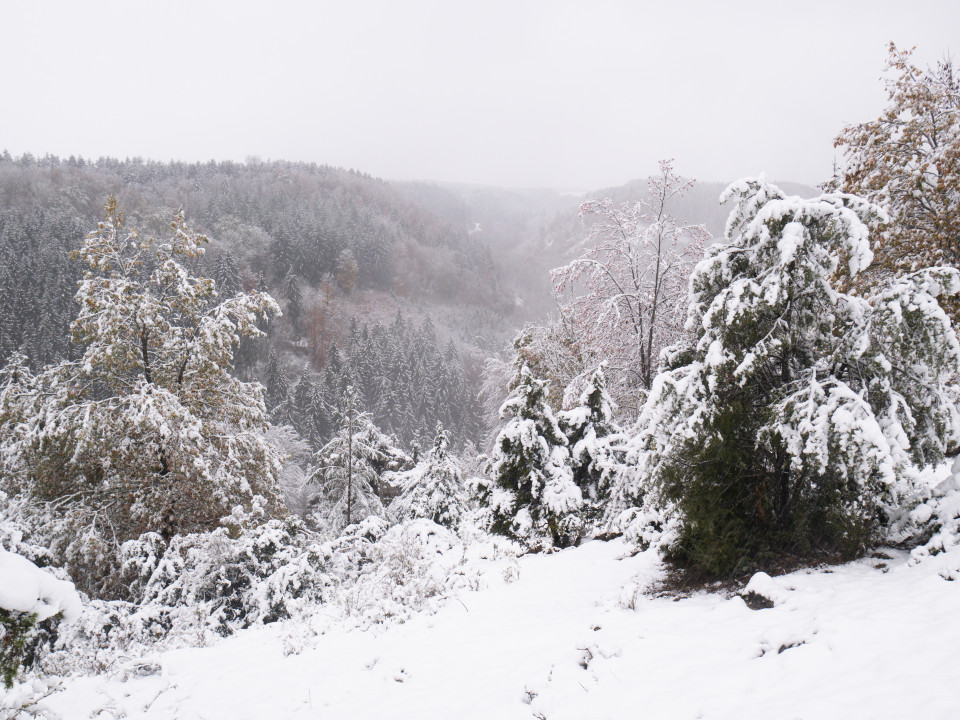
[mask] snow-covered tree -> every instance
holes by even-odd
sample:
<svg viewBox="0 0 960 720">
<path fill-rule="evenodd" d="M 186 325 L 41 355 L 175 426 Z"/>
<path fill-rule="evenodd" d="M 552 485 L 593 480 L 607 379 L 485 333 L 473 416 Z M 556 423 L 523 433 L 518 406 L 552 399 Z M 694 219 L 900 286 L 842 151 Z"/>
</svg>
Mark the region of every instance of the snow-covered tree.
<svg viewBox="0 0 960 720">
<path fill-rule="evenodd" d="M 279 478 L 279 484 L 287 509 L 292 513 L 302 518 L 307 515 L 310 496 L 310 472 L 312 468 L 313 452 L 307 440 L 300 436 L 293 427 L 286 425 L 271 425 L 266 434 L 267 440 L 280 449 L 284 459 Z"/>
<path fill-rule="evenodd" d="M 447 433 L 442 426 L 438 425 L 433 447 L 422 461 L 412 469 L 399 475 L 402 485 L 402 492 L 390 505 L 389 510 L 393 518 L 399 522 L 417 518 L 425 518 L 454 530 L 459 526 L 461 518 L 469 509 L 466 489 L 463 480 L 463 472 L 455 457 L 450 454 Z"/>
<path fill-rule="evenodd" d="M 397 470 L 400 464 L 409 460 L 395 445 L 392 439 L 375 426 L 369 414 L 359 411 L 355 389 L 350 385 L 345 394 L 341 425 L 338 434 L 319 450 L 315 455 L 316 468 L 313 474 L 313 483 L 319 487 L 319 508 L 314 512 L 333 533 L 371 516 L 385 516 L 385 511 L 380 494 L 380 476 L 386 470 Z"/>
<path fill-rule="evenodd" d="M 960 346 L 938 299 L 959 292 L 958 271 L 933 267 L 893 281 L 866 298 L 837 291 L 830 282 L 842 261 L 854 276 L 872 261 L 866 224 L 876 209 L 851 195 L 829 194 L 810 200 L 787 196 L 761 179 L 736 182 L 724 194 L 738 201 L 727 225 L 726 244 L 712 247 L 692 277 L 687 327 L 693 338 L 665 351 L 665 371 L 656 378 L 639 421 L 638 473 L 632 491 L 636 504 L 665 506 L 682 524 L 671 549 L 675 557 L 713 573 L 726 574 L 768 561 L 775 556 L 860 552 L 913 496 L 914 467 L 943 459 L 946 444 L 958 438 L 956 377 L 960 366 Z"/>
<path fill-rule="evenodd" d="M 233 296 L 242 290 L 242 275 L 238 264 L 233 254 L 225 250 L 219 254 L 214 267 L 214 277 L 218 296 L 225 298 Z"/>
<path fill-rule="evenodd" d="M 206 238 L 189 231 L 180 212 L 171 223 L 168 241 L 145 238 L 128 228 L 114 198 L 107 203 L 105 220 L 85 238 L 76 256 L 88 267 L 76 296 L 81 309 L 72 329 L 74 340 L 85 347 L 78 363 L 65 362 L 33 375 L 21 365 L 8 367 L 0 396 L 0 429 L 6 485 L 42 501 L 61 502 L 112 543 L 152 530 L 169 536 L 213 527 L 238 504 L 251 511 L 275 508 L 278 500 L 277 481 L 281 458 L 277 449 L 263 438 L 267 425 L 261 385 L 237 381 L 230 373 L 233 351 L 241 338 L 261 336 L 256 320 L 279 312 L 277 305 L 266 293 L 242 294 L 220 301 L 212 280 L 191 275 L 184 265 L 202 254 Z"/>
<path fill-rule="evenodd" d="M 606 389 L 606 382 L 602 364 L 591 376 L 576 406 L 558 414 L 559 423 L 566 436 L 570 453 L 570 460 L 574 481 L 583 494 L 585 515 L 594 518 L 600 515 L 611 489 L 625 471 L 623 446 L 625 437 L 614 419 L 614 405 Z"/>
<path fill-rule="evenodd" d="M 546 541 L 558 547 L 565 547 L 577 541 L 582 530 L 579 514 L 583 501 L 581 490 L 575 484 L 570 466 L 567 442 L 550 407 L 546 402 L 546 383 L 535 378 L 527 367 L 521 369 L 520 383 L 501 408 L 501 417 L 507 419 L 506 425 L 499 431 L 488 469 L 493 481 L 483 499 L 490 508 L 492 516 L 491 531 L 533 545 Z"/>
<path fill-rule="evenodd" d="M 913 64 L 911 50 L 901 51 L 891 42 L 885 83 L 889 103 L 877 120 L 846 127 L 835 142 L 843 152 L 843 160 L 831 184 L 844 191 L 858 195 L 881 206 L 888 214 L 887 223 L 876 218 L 871 227 L 876 259 L 860 281 L 874 286 L 888 275 L 904 274 L 935 265 L 960 266 L 960 80 L 949 58 L 925 70 Z M 950 312 L 956 322 L 959 306 L 953 305 Z"/>
<path fill-rule="evenodd" d="M 585 380 L 600 361 L 606 361 L 614 381 L 614 396 L 621 405 L 631 407 L 634 413 L 656 373 L 660 349 L 678 340 L 682 333 L 687 285 L 694 264 L 700 259 L 709 235 L 703 226 L 679 223 L 669 212 L 670 205 L 694 184 L 675 175 L 670 161 L 661 161 L 659 174 L 649 179 L 648 197 L 633 205 L 616 206 L 610 199 L 586 202 L 581 207 L 581 216 L 595 216 L 587 240 L 587 249 L 581 257 L 551 273 L 557 296 L 570 295 L 564 307 L 564 318 L 573 323 L 579 351 L 587 355 Z"/>
</svg>

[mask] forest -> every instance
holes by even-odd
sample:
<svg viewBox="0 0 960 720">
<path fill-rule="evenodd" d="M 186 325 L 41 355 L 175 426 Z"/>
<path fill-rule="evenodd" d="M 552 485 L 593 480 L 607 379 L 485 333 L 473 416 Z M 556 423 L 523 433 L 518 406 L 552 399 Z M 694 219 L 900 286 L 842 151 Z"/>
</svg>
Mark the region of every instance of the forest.
<svg viewBox="0 0 960 720">
<path fill-rule="evenodd" d="M 680 601 L 699 588 L 774 610 L 806 580 L 781 580 L 818 566 L 877 560 L 951 582 L 960 576 L 960 475 L 949 467 L 960 446 L 960 82 L 949 59 L 925 68 L 891 43 L 886 73 L 887 107 L 878 119 L 837 129 L 842 161 L 818 190 L 751 176 L 722 187 L 692 182 L 664 159 L 646 180 L 584 196 L 380 180 L 352 170 L 283 161 L 187 163 L 0 154 L 0 682 L 0 718 L 53 718 L 76 701 L 93 717 L 127 717 L 116 698 L 94 708 L 76 677 L 136 684 L 141 717 L 179 692 L 167 679 L 162 651 L 203 648 L 272 631 L 284 657 L 308 653 L 345 627 L 375 633 L 462 605 L 482 608 L 481 591 L 514 585 L 552 560 L 589 574 L 588 552 L 634 576 L 597 579 L 624 613 L 665 595 Z M 577 661 L 556 673 L 593 673 L 634 646 L 599 625 Z M 551 672 L 515 700 L 535 717 L 562 717 L 564 684 Z M 815 640 L 805 631 L 768 642 L 777 655 Z M 404 667 L 390 668 L 389 686 L 412 682 Z"/>
</svg>

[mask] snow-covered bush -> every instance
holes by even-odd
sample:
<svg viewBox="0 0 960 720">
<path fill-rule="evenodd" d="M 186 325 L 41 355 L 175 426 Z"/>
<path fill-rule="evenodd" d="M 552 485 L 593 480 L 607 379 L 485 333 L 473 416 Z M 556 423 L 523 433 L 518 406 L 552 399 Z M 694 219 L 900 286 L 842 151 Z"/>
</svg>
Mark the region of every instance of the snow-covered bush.
<svg viewBox="0 0 960 720">
<path fill-rule="evenodd" d="M 419 518 L 425 518 L 453 530 L 457 528 L 463 515 L 469 509 L 462 471 L 456 459 L 449 453 L 447 432 L 438 424 L 434 445 L 423 460 L 410 470 L 396 475 L 397 480 L 401 483 L 401 493 L 389 506 L 389 513 L 398 522 Z"/>
<path fill-rule="evenodd" d="M 223 527 L 208 533 L 177 536 L 165 547 L 161 538 L 154 533 L 126 543 L 122 549 L 124 573 L 141 593 L 137 600 L 140 605 L 157 605 L 167 608 L 202 608 L 209 626 L 222 634 L 255 624 L 289 617 L 305 604 L 318 604 L 324 600 L 324 593 L 331 581 L 324 571 L 326 557 L 322 548 L 308 541 L 305 529 L 299 519 L 271 520 L 235 534 Z"/>
<path fill-rule="evenodd" d="M 124 543 L 120 552 L 123 562 L 120 575 L 129 585 L 133 602 L 94 600 L 87 605 L 77 622 L 60 632 L 55 645 L 43 657 L 43 669 L 59 674 L 75 671 L 101 672 L 120 655 L 146 652 L 159 643 L 170 646 L 199 645 L 250 626 L 297 616 L 329 600 L 332 587 L 340 581 L 327 572 L 335 551 L 331 546 L 317 544 L 298 519 L 292 518 L 282 521 L 274 519 L 253 527 L 229 529 L 222 527 L 210 532 L 176 536 L 167 542 L 154 532 Z"/>
<path fill-rule="evenodd" d="M 58 617 L 68 622 L 73 622 L 80 616 L 81 601 L 72 583 L 66 582 L 39 568 L 24 557 L 7 551 L 0 547 L 0 679 L 7 689 L 11 688 L 22 664 L 35 653 L 37 637 L 36 627 L 38 622 Z"/>
<path fill-rule="evenodd" d="M 582 491 L 574 482 L 567 441 L 546 401 L 546 383 L 535 378 L 525 365 L 521 370 L 520 381 L 513 393 L 502 405 L 500 415 L 508 421 L 498 434 L 488 470 L 492 480 L 481 500 L 491 509 L 491 531 L 533 546 L 544 544 L 562 547 L 575 543 L 581 535 L 583 526 L 579 513 L 583 503 Z"/>
<path fill-rule="evenodd" d="M 355 616 L 363 626 L 407 618 L 412 612 L 435 611 L 439 606 L 439 601 L 458 588 L 475 586 L 476 580 L 470 572 L 464 569 L 465 558 L 462 544 L 456 535 L 448 529 L 428 519 L 413 519 L 390 528 L 379 540 L 364 547 L 360 554 L 364 563 L 358 564 L 361 571 L 354 582 L 343 586 L 341 600 L 347 612 Z"/>
<path fill-rule="evenodd" d="M 932 488 L 926 500 L 913 508 L 909 515 L 909 519 L 915 530 L 915 538 L 920 543 L 911 550 L 911 563 L 938 563 L 940 575 L 949 580 L 960 580 L 960 457 L 954 460 L 950 474 L 941 482 Z"/>
<path fill-rule="evenodd" d="M 0 695 L 0 720 L 60 720 L 60 715 L 51 709 L 44 701 L 48 697 L 60 689 L 59 683 L 34 678 L 19 682 L 15 682 Z"/>
<path fill-rule="evenodd" d="M 739 201 L 727 224 L 727 243 L 711 248 L 692 276 L 687 327 L 692 339 L 664 351 L 663 364 L 638 423 L 637 473 L 618 490 L 640 508 L 656 507 L 680 526 L 669 550 L 675 558 L 720 575 L 757 566 L 785 554 L 801 556 L 825 552 L 858 553 L 878 537 L 884 524 L 904 522 L 902 507 L 916 501 L 916 467 L 942 460 L 947 444 L 956 442 L 960 428 L 956 406 L 960 345 L 937 299 L 960 292 L 960 275 L 955 269 L 933 268 L 892 280 L 867 298 L 838 292 L 830 283 L 842 262 L 852 275 L 867 266 L 872 258 L 864 220 L 877 210 L 851 196 L 834 194 L 808 200 L 787 196 L 761 179 L 736 182 L 725 194 Z"/>
<path fill-rule="evenodd" d="M 48 568 L 61 580 L 69 579 L 63 570 L 54 567 L 57 562 L 56 554 L 51 548 L 53 541 L 51 526 L 57 524 L 53 512 L 49 512 L 49 508 L 32 503 L 24 496 L 9 496 L 0 489 L 0 548 L 24 557 L 39 567 Z"/>
</svg>

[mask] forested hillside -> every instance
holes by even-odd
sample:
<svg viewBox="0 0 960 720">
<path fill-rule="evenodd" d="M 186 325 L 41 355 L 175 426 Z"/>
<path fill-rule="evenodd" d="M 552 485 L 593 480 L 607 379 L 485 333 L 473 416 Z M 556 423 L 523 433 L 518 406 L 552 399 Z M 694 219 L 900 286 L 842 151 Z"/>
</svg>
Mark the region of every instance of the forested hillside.
<svg viewBox="0 0 960 720">
<path fill-rule="evenodd" d="M 19 350 L 33 368 L 79 354 L 68 329 L 78 310 L 73 299 L 82 268 L 70 257 L 87 231 L 102 219 L 105 199 L 115 195 L 121 210 L 145 233 L 161 234 L 181 207 L 191 228 L 211 238 L 207 253 L 192 263 L 195 274 L 215 278 L 220 297 L 255 289 L 268 290 L 280 303 L 284 317 L 265 325 L 268 343 L 240 343 L 235 370 L 242 379 L 259 379 L 268 387 L 268 405 L 275 418 L 292 424 L 316 444 L 330 434 L 341 389 L 351 384 L 360 387 L 363 406 L 406 444 L 425 436 L 429 442 L 438 421 L 448 425 L 457 444 L 479 436 L 474 408 L 481 357 L 507 342 L 515 322 L 516 294 L 482 238 L 472 233 L 469 209 L 463 217 L 443 217 L 387 183 L 352 171 L 301 163 L 266 162 L 186 164 L 133 160 L 13 157 L 4 152 L 0 164 L 0 363 Z"/>
</svg>

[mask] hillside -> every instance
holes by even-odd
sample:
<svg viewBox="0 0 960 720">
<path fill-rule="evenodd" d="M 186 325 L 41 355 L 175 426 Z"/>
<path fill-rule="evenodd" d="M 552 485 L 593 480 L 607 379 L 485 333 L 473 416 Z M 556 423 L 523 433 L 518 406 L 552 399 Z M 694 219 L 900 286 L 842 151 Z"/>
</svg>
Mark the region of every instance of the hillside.
<svg viewBox="0 0 960 720">
<path fill-rule="evenodd" d="M 548 272 L 581 252 L 587 228 L 578 208 L 585 197 L 609 197 L 624 204 L 637 201 L 645 191 L 645 180 L 578 196 L 550 190 L 512 190 L 470 185 L 385 182 L 354 171 L 311 164 L 261 161 L 184 164 L 141 160 L 13 157 L 0 154 L 0 362 L 20 350 L 34 367 L 77 354 L 68 330 L 77 310 L 73 297 L 80 272 L 68 255 L 101 218 L 106 197 L 116 196 L 130 223 L 144 233 L 162 235 L 177 209 L 182 208 L 191 227 L 210 237 L 209 250 L 195 271 L 215 278 L 221 293 L 266 289 L 279 301 L 285 316 L 267 326 L 268 342 L 242 344 L 237 355 L 237 374 L 264 383 L 275 420 L 294 426 L 315 447 L 331 433 L 344 387 L 357 386 L 366 409 L 382 427 L 406 444 L 429 442 L 438 421 L 452 430 L 455 443 L 478 442 L 485 432 L 476 402 L 484 358 L 501 352 L 525 322 L 540 322 L 555 309 Z M 671 209 L 683 221 L 705 224 L 714 237 L 721 237 L 726 210 L 717 203 L 722 184 L 698 184 Z"/>
<path fill-rule="evenodd" d="M 468 232 L 469 226 L 442 218 L 384 182 L 352 171 L 309 164 L 272 162 L 186 164 L 131 160 L 12 157 L 2 154 L 0 166 L 0 362 L 19 350 L 35 368 L 78 352 L 68 334 L 77 309 L 73 297 L 81 271 L 69 254 L 102 218 L 106 197 L 116 195 L 130 227 L 161 238 L 179 207 L 191 228 L 207 235 L 211 244 L 193 272 L 215 278 L 220 295 L 266 288 L 280 303 L 284 317 L 267 326 L 268 342 L 241 344 L 235 370 L 242 378 L 259 379 L 270 389 L 271 406 L 305 436 L 323 439 L 339 396 L 322 396 L 322 389 L 360 384 L 369 410 L 384 419 L 403 416 L 388 427 L 406 442 L 432 434 L 438 420 L 450 425 L 458 443 L 476 437 L 479 431 L 463 399 L 475 396 L 479 367 L 485 355 L 507 343 L 513 331 L 516 293 L 488 246 Z M 321 419 L 304 405 L 304 397 L 320 393 Z M 346 361 L 329 370 L 332 347 Z M 423 396 L 442 398 L 424 407 Z M 358 367 L 358 352 L 364 355 L 365 367 Z M 301 379 L 299 399 L 291 394 Z M 456 416 L 449 409 L 456 406 L 463 412 Z"/>
</svg>

